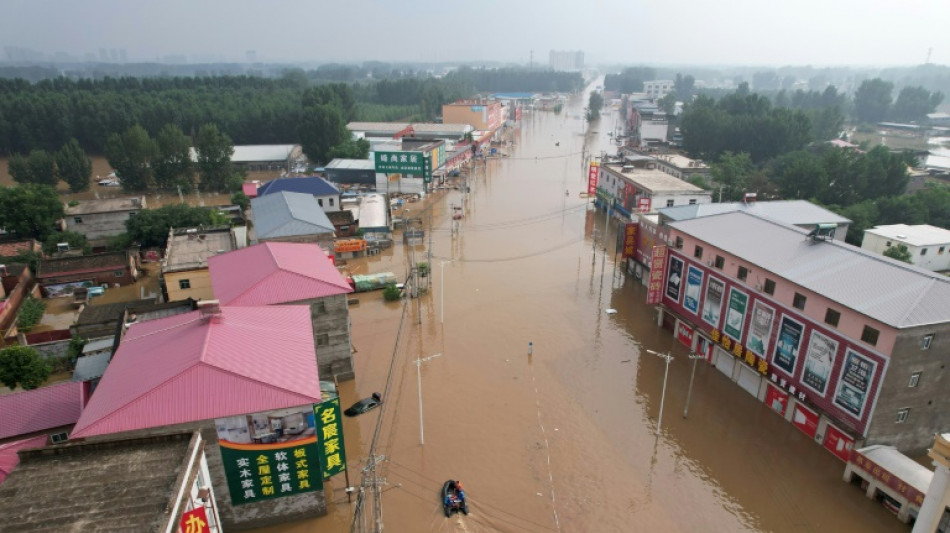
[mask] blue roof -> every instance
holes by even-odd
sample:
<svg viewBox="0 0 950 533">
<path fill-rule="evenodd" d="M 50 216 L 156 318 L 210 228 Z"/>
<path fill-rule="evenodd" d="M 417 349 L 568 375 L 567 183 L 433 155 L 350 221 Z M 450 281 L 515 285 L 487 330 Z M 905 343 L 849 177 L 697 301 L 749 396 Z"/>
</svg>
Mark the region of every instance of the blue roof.
<svg viewBox="0 0 950 533">
<path fill-rule="evenodd" d="M 494 97 L 498 99 L 530 99 L 534 97 L 535 93 L 527 92 L 508 92 L 504 93 L 495 93 Z"/>
<path fill-rule="evenodd" d="M 263 196 L 278 192 L 293 192 L 310 194 L 314 196 L 323 196 L 339 194 L 339 190 L 333 185 L 320 177 L 314 176 L 310 177 L 280 178 L 271 181 L 261 186 L 258 190 L 258 196 Z"/>
</svg>

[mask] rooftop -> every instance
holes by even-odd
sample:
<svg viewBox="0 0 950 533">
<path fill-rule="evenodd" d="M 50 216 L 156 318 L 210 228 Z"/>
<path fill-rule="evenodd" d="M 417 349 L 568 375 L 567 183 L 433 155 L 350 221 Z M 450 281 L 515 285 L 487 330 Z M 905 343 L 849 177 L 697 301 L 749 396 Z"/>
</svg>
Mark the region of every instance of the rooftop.
<svg viewBox="0 0 950 533">
<path fill-rule="evenodd" d="M 73 424 L 80 418 L 86 398 L 86 390 L 82 383 L 74 382 L 63 382 L 56 384 L 31 390 L 0 395 L 0 439 L 4 439 Z"/>
<path fill-rule="evenodd" d="M 84 437 L 158 427 L 320 402 L 314 341 L 309 307 L 303 306 L 272 306 L 268 307 L 221 307 L 217 313 L 203 310 L 132 324 L 123 338 L 96 391 L 73 430 L 72 437 Z"/>
<path fill-rule="evenodd" d="M 725 213 L 740 211 L 749 212 L 784 223 L 794 225 L 828 223 L 838 224 L 851 222 L 850 220 L 835 213 L 804 200 L 789 200 L 746 203 L 740 202 L 716 203 L 690 205 L 662 208 L 657 211 L 665 217 L 672 220 L 686 220 Z"/>
<path fill-rule="evenodd" d="M 48 277 L 57 275 L 87 272 L 97 272 L 105 270 L 120 270 L 130 267 L 130 260 L 128 252 L 123 251 L 91 255 L 45 259 L 39 260 L 37 268 L 37 277 Z"/>
<path fill-rule="evenodd" d="M 75 368 L 73 374 L 72 380 L 77 382 L 94 380 L 102 377 L 111 359 L 112 355 L 111 350 L 90 355 L 85 355 L 77 359 Z"/>
<path fill-rule="evenodd" d="M 85 325 L 100 324 L 118 321 L 127 307 L 141 306 L 155 304 L 156 298 L 147 299 L 125 302 L 98 304 L 91 304 L 84 307 L 77 320 L 76 325 Z"/>
<path fill-rule="evenodd" d="M 224 305 L 265 305 L 285 303 L 350 293 L 352 289 L 320 247 L 315 244 L 268 242 L 213 257 L 209 262 L 213 290 L 216 298 Z"/>
<path fill-rule="evenodd" d="M 320 177 L 312 176 L 308 177 L 295 177 L 279 178 L 262 185 L 258 188 L 258 196 L 264 196 L 282 191 L 298 193 L 304 193 L 316 196 L 323 196 L 339 194 L 339 190 L 331 183 Z M 372 161 L 369 162 L 372 167 Z"/>
<path fill-rule="evenodd" d="M 411 124 L 407 123 L 379 122 L 349 122 L 346 127 L 349 131 L 378 132 L 379 133 L 389 133 L 393 135 L 407 128 Z"/>
<path fill-rule="evenodd" d="M 37 251 L 41 250 L 41 245 L 36 241 L 32 239 L 17 241 L 0 243 L 0 257 L 13 257 L 17 256 L 21 253 L 31 251 Z"/>
<path fill-rule="evenodd" d="M 671 223 L 671 227 L 738 257 L 882 323 L 898 329 L 950 321 L 950 278 L 833 240 L 813 242 L 804 230 L 745 212 L 733 212 Z"/>
<path fill-rule="evenodd" d="M 699 160 L 697 160 L 678 154 L 661 154 L 656 156 L 656 159 L 669 164 L 680 169 L 709 169 L 708 165 Z"/>
<path fill-rule="evenodd" d="M 413 130 L 418 134 L 455 134 L 460 136 L 475 129 L 471 125 L 465 124 L 453 124 L 431 123 L 416 123 L 412 124 Z"/>
<path fill-rule="evenodd" d="M 258 240 L 295 236 L 329 234 L 333 234 L 334 227 L 318 203 L 316 198 L 308 193 L 304 193 L 280 191 L 255 198 L 251 202 L 255 230 Z"/>
<path fill-rule="evenodd" d="M 92 200 L 82 200 L 77 205 L 65 207 L 65 214 L 68 216 L 75 216 L 87 214 L 105 213 L 129 211 L 137 211 L 145 208 L 147 205 L 144 197 L 129 197 L 125 198 L 116 198 Z"/>
<path fill-rule="evenodd" d="M 617 165 L 610 164 L 601 166 L 601 168 L 625 179 L 654 194 L 667 193 L 691 193 L 700 194 L 709 192 L 686 181 L 679 179 L 660 170 L 651 169 L 628 168 L 624 171 Z"/>
<path fill-rule="evenodd" d="M 0 485 L 19 463 L 18 451 L 22 449 L 41 447 L 46 445 L 48 437 L 44 435 L 34 437 L 0 444 Z"/>
<path fill-rule="evenodd" d="M 892 225 L 877 226 L 871 229 L 865 230 L 865 233 L 870 233 L 891 239 L 898 240 L 913 246 L 924 246 L 950 243 L 950 230 L 925 224 L 917 225 L 896 224 Z"/>
<path fill-rule="evenodd" d="M 299 145 L 288 144 L 276 145 L 235 145 L 231 159 L 231 163 L 273 162 L 282 162 L 286 161 L 292 157 L 296 151 L 299 151 Z M 189 149 L 192 161 L 197 161 L 197 153 L 194 147 Z"/>
<path fill-rule="evenodd" d="M 236 244 L 229 227 L 202 228 L 189 228 L 171 229 L 162 266 L 162 272 L 174 272 L 206 268 L 208 257 L 236 249 Z"/>
<path fill-rule="evenodd" d="M 919 492 L 926 494 L 933 476 L 933 472 L 900 452 L 892 446 L 878 445 L 874 445 L 856 450 L 859 454 L 863 455 L 878 465 L 903 481 L 909 484 Z"/>
<path fill-rule="evenodd" d="M 375 170 L 375 165 L 374 161 L 367 159 L 341 159 L 334 159 L 327 164 L 325 168 L 326 170 L 335 169 L 342 169 Z"/>
</svg>

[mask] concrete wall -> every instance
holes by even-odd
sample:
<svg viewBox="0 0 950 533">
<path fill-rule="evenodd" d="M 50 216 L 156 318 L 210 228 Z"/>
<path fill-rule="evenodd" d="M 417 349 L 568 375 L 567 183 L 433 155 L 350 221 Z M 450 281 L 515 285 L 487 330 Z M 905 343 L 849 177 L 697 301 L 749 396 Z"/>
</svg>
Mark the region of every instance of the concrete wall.
<svg viewBox="0 0 950 533">
<path fill-rule="evenodd" d="M 126 230 L 125 222 L 130 218 L 130 211 L 123 211 L 119 212 L 99 213 L 85 214 L 65 217 L 66 230 L 84 234 L 90 241 L 101 240 L 124 233 Z M 83 222 L 78 223 L 74 220 L 76 216 L 80 217 Z"/>
<path fill-rule="evenodd" d="M 866 250 L 881 254 L 890 247 L 895 247 L 901 244 L 907 246 L 912 264 L 933 271 L 941 271 L 950 270 L 950 242 L 924 246 L 914 246 L 895 238 L 886 237 L 865 231 L 861 247 Z"/>
<path fill-rule="evenodd" d="M 184 300 L 190 298 L 197 300 L 207 300 L 214 299 L 211 283 L 210 273 L 207 268 L 194 270 L 163 273 L 162 276 L 166 285 L 168 301 Z M 179 280 L 188 280 L 190 284 L 190 289 L 180 289 Z"/>
<path fill-rule="evenodd" d="M 936 326 L 926 326 L 905 330 L 898 335 L 882 385 L 876 407 L 868 429 L 867 444 L 885 444 L 894 446 L 903 453 L 910 454 L 923 451 L 933 444 L 933 435 L 950 427 L 950 397 L 945 392 L 950 389 L 950 376 L 947 376 L 945 368 L 950 361 L 950 322 Z M 906 421 L 900 423 L 896 422 L 899 409 L 910 408 Z M 922 349 L 921 343 L 925 335 L 934 334 L 930 349 Z M 911 376 L 919 371 L 920 377 L 916 387 L 909 387 Z"/>
<path fill-rule="evenodd" d="M 325 250 L 332 251 L 333 247 L 334 233 L 322 233 L 320 234 L 303 235 L 282 237 L 259 239 L 259 243 L 268 242 L 282 242 L 305 243 L 315 243 Z"/>
<path fill-rule="evenodd" d="M 329 297 L 292 302 L 287 302 L 286 305 L 295 305 L 306 304 L 310 306 L 318 371 L 321 380 L 332 381 L 334 376 L 340 381 L 353 380 L 355 376 L 353 360 L 347 299 L 349 295 L 343 294 Z"/>
</svg>

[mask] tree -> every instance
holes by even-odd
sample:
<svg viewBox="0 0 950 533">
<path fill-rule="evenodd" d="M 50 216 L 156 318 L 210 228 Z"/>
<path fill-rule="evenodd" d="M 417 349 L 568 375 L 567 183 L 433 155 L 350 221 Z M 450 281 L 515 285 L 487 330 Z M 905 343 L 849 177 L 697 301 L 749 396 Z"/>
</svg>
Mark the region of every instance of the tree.
<svg viewBox="0 0 950 533">
<path fill-rule="evenodd" d="M 210 209 L 205 207 L 195 207 L 179 204 L 174 204 L 155 209 L 146 209 L 126 221 L 127 234 L 130 242 L 137 242 L 143 247 L 165 247 L 170 227 L 183 228 L 205 225 L 212 225 L 213 221 Z"/>
<path fill-rule="evenodd" d="M 672 116 L 675 110 L 675 106 L 678 96 L 678 92 L 672 91 L 674 92 L 670 92 L 662 98 L 657 101 L 657 103 L 661 110 L 668 115 Z"/>
<path fill-rule="evenodd" d="M 20 154 L 15 153 L 10 156 L 8 163 L 8 171 L 15 182 L 22 184 L 33 182 L 32 176 L 27 158 Z"/>
<path fill-rule="evenodd" d="M 152 163 L 158 154 L 158 147 L 142 126 L 136 124 L 121 134 L 112 134 L 106 142 L 105 153 L 108 162 L 116 171 L 116 175 L 120 178 L 122 187 L 127 192 L 143 192 L 149 189 L 153 183 L 153 172 Z"/>
<path fill-rule="evenodd" d="M 350 139 L 346 140 L 330 149 L 327 154 L 327 159 L 330 160 L 339 158 L 344 159 L 367 159 L 369 154 L 370 146 L 369 142 L 365 139 L 361 138 L 356 140 Z"/>
<path fill-rule="evenodd" d="M 782 197 L 788 199 L 806 199 L 819 198 L 827 185 L 828 177 L 823 166 L 820 157 L 805 151 L 795 151 L 780 156 L 772 162 L 772 174 Z"/>
<path fill-rule="evenodd" d="M 677 73 L 674 83 L 674 89 L 679 98 L 681 98 L 684 102 L 689 101 L 694 91 L 695 79 L 692 75 L 683 76 L 679 73 Z"/>
<path fill-rule="evenodd" d="M 35 238 L 43 242 L 54 229 L 56 222 L 64 216 L 64 209 L 54 189 L 46 185 L 28 184 L 12 187 L 0 188 L 0 226 L 21 238 Z"/>
<path fill-rule="evenodd" d="M 167 123 L 156 136 L 157 156 L 152 165 L 156 187 L 160 190 L 173 191 L 179 187 L 185 192 L 190 192 L 194 187 L 194 165 L 190 153 L 191 141 L 189 137 L 185 135 L 177 125 Z"/>
<path fill-rule="evenodd" d="M 342 113 L 338 108 L 328 104 L 320 104 L 304 108 L 301 115 L 298 132 L 302 149 L 312 163 L 319 164 L 327 163 L 330 148 L 338 145 L 349 137 L 350 133 L 346 129 L 346 122 Z"/>
<path fill-rule="evenodd" d="M 51 372 L 51 368 L 41 357 L 37 351 L 30 347 L 17 345 L 8 347 L 0 350 L 0 382 L 11 389 L 19 386 L 27 390 L 36 389 L 47 380 Z"/>
<path fill-rule="evenodd" d="M 61 232 L 57 231 L 50 234 L 43 243 L 43 252 L 47 255 L 54 255 L 57 251 L 57 245 L 60 243 L 68 243 L 71 250 L 82 250 L 83 254 L 88 254 L 92 251 L 87 238 L 84 234 L 69 231 Z"/>
<path fill-rule="evenodd" d="M 730 152 L 725 152 L 718 162 L 711 164 L 710 173 L 714 182 L 714 187 L 720 187 L 719 201 L 737 201 L 743 199 L 748 183 L 752 176 L 755 168 L 748 153 L 734 154 Z"/>
<path fill-rule="evenodd" d="M 234 151 L 233 144 L 229 136 L 219 131 L 215 124 L 205 124 L 199 130 L 195 142 L 195 146 L 197 153 L 197 168 L 201 177 L 199 188 L 204 191 L 224 191 L 228 189 L 229 179 L 232 175 L 231 160 Z"/>
<path fill-rule="evenodd" d="M 31 178 L 31 182 L 55 187 L 59 180 L 56 174 L 55 160 L 53 156 L 44 150 L 32 150 L 29 155 L 27 161 Z"/>
<path fill-rule="evenodd" d="M 250 199 L 245 195 L 243 191 L 240 191 L 233 193 L 230 199 L 231 203 L 240 207 L 242 211 L 246 211 L 250 205 Z"/>
<path fill-rule="evenodd" d="M 857 121 L 868 123 L 876 123 L 884 120 L 888 113 L 892 100 L 893 84 L 878 78 L 870 80 L 864 80 L 855 93 L 853 113 Z"/>
<path fill-rule="evenodd" d="M 69 185 L 70 191 L 74 193 L 84 191 L 88 189 L 92 170 L 91 162 L 77 140 L 73 137 L 56 153 L 56 166 L 59 177 Z"/>
<path fill-rule="evenodd" d="M 941 103 L 944 95 L 938 91 L 932 93 L 923 87 L 903 87 L 900 92 L 891 110 L 891 116 L 893 120 L 907 122 L 914 122 L 923 121 L 928 113 L 932 113 Z"/>
<path fill-rule="evenodd" d="M 906 245 L 902 244 L 897 244 L 896 246 L 892 246 L 886 249 L 883 253 L 884 256 L 906 263 L 911 264 L 911 254 Z"/>
<path fill-rule="evenodd" d="M 29 295 L 21 304 L 17 320 L 17 329 L 23 332 L 28 332 L 37 324 L 41 321 L 44 315 L 46 306 L 45 301 L 37 299 Z"/>
<path fill-rule="evenodd" d="M 602 94 L 597 91 L 590 92 L 587 117 L 588 123 L 599 119 L 601 110 L 604 102 Z"/>
</svg>

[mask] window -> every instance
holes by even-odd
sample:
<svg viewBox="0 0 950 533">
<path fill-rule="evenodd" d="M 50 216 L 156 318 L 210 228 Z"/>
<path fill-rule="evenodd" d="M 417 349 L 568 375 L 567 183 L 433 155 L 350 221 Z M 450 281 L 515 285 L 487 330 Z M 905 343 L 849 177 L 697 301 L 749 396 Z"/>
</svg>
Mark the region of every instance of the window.
<svg viewBox="0 0 950 533">
<path fill-rule="evenodd" d="M 191 288 L 189 279 L 180 279 L 179 282 L 179 288 L 182 290 L 189 289 Z"/>
<path fill-rule="evenodd" d="M 773 296 L 775 291 L 776 285 L 774 281 L 775 280 L 768 279 L 767 278 L 764 284 L 764 292 Z"/>
<path fill-rule="evenodd" d="M 668 200 L 667 199 L 666 206 L 669 207 L 673 207 L 674 205 L 674 200 L 672 199 Z"/>
<path fill-rule="evenodd" d="M 76 224 L 80 224 L 84 221 L 82 221 L 82 217 L 76 216 L 78 217 L 74 217 L 74 223 Z"/>
<path fill-rule="evenodd" d="M 926 255 L 927 250 L 926 248 L 922 248 L 920 254 L 922 256 Z"/>
<path fill-rule="evenodd" d="M 328 198 L 329 206 L 333 207 L 334 205 L 334 199 L 332 198 Z"/>
<path fill-rule="evenodd" d="M 921 372 L 916 372 L 911 374 L 908 386 L 910 388 L 915 388 L 918 386 L 921 374 Z"/>
<path fill-rule="evenodd" d="M 129 218 L 132 218 L 138 213 L 133 211 L 134 212 L 129 212 Z"/>
<path fill-rule="evenodd" d="M 864 326 L 861 337 L 861 340 L 873 346 L 875 346 L 878 340 L 879 331 L 869 326 Z"/>
<path fill-rule="evenodd" d="M 803 310 L 805 309 L 806 302 L 807 300 L 806 296 L 796 292 L 793 299 L 793 306 L 798 309 Z"/>
<path fill-rule="evenodd" d="M 715 258 L 714 264 L 715 268 L 720 269 L 724 268 L 724 258 L 721 256 L 717 255 Z"/>
<path fill-rule="evenodd" d="M 674 247 L 677 249 L 682 249 L 683 245 L 683 241 L 682 237 L 676 237 L 674 243 Z"/>
<path fill-rule="evenodd" d="M 892 241 L 886 241 L 886 247 L 891 247 L 892 245 Z"/>
<path fill-rule="evenodd" d="M 116 270 L 118 271 L 114 271 L 114 275 L 116 278 L 120 278 L 123 277 L 124 273 L 124 271 L 120 270 Z"/>
<path fill-rule="evenodd" d="M 318 205 L 321 207 L 323 207 L 324 203 L 323 205 L 323 199 L 317 199 L 318 201 Z"/>
<path fill-rule="evenodd" d="M 702 259 L 703 253 L 703 248 L 700 246 L 696 245 L 694 248 L 694 258 L 701 259 Z"/>
<path fill-rule="evenodd" d="M 69 438 L 67 432 L 61 432 L 50 435 L 50 440 L 52 444 L 56 444 L 64 442 Z"/>
<path fill-rule="evenodd" d="M 934 333 L 925 335 L 922 339 L 921 344 L 921 350 L 928 350 L 931 346 L 932 342 L 934 338 Z"/>
<path fill-rule="evenodd" d="M 350 227 L 350 226 L 346 225 L 348 226 L 341 226 L 340 229 L 341 232 L 345 232 L 349 231 Z"/>
<path fill-rule="evenodd" d="M 689 201 L 689 205 L 695 205 L 696 203 L 696 199 L 690 199 Z"/>
<path fill-rule="evenodd" d="M 835 327 L 837 327 L 839 323 L 840 317 L 840 312 L 830 308 L 826 310 L 825 320 L 824 318 L 825 323 Z"/>
<path fill-rule="evenodd" d="M 315 312 L 319 314 L 323 314 L 327 313 L 326 303 L 322 300 L 319 300 L 314 303 L 313 308 Z"/>
<path fill-rule="evenodd" d="M 740 266 L 739 265 L 737 275 L 738 279 L 743 280 L 741 281 L 746 281 L 748 276 L 748 270 L 746 267 Z"/>
<path fill-rule="evenodd" d="M 316 342 L 317 346 L 328 346 L 329 342 L 329 338 L 328 334 L 324 333 L 322 334 L 318 334 L 316 338 Z"/>
<path fill-rule="evenodd" d="M 938 255 L 942 255 L 945 251 L 945 247 L 944 246 L 940 246 L 938 250 Z"/>
<path fill-rule="evenodd" d="M 898 410 L 896 418 L 895 423 L 904 423 L 908 419 L 909 415 L 910 408 L 903 408 Z"/>
</svg>

